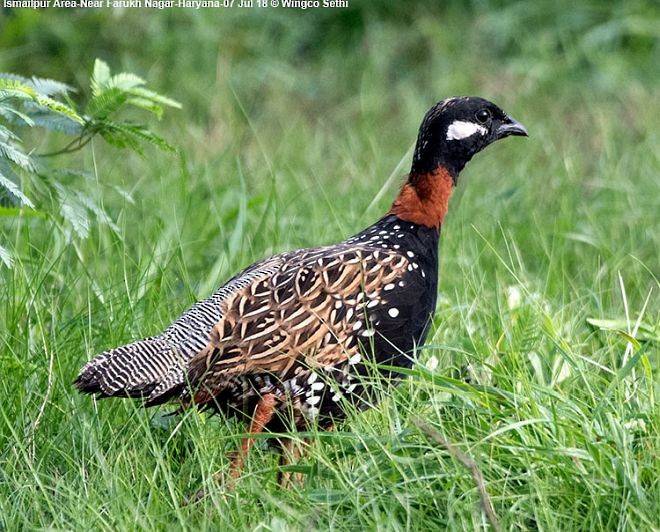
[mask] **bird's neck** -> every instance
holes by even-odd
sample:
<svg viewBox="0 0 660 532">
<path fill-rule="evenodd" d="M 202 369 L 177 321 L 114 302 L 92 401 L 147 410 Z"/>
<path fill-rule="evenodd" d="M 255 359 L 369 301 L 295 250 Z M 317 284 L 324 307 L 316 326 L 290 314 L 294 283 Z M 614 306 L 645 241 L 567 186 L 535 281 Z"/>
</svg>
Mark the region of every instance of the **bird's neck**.
<svg viewBox="0 0 660 532">
<path fill-rule="evenodd" d="M 447 212 L 449 200 L 453 191 L 455 180 L 449 171 L 443 167 L 439 167 L 432 171 L 423 173 L 411 173 L 407 181 L 403 186 L 395 200 L 388 214 L 392 214 L 403 220 L 432 228 L 439 229 Z"/>
</svg>

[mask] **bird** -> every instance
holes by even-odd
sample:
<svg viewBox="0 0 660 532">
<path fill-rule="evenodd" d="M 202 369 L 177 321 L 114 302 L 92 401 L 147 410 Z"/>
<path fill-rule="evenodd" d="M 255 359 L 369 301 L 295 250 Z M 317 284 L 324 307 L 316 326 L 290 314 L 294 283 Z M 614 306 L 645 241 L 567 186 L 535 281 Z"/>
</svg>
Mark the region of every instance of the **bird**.
<svg viewBox="0 0 660 532">
<path fill-rule="evenodd" d="M 438 249 L 440 233 L 459 174 L 474 155 L 496 141 L 511 136 L 529 136 L 525 127 L 495 104 L 481 97 L 451 97 L 434 104 L 423 118 L 416 141 L 411 168 L 389 211 L 367 228 L 337 244 L 285 252 L 251 264 L 210 295 L 189 308 L 162 333 L 99 353 L 83 366 L 74 382 L 79 391 L 101 397 L 125 397 L 141 399 L 146 407 L 177 401 L 180 411 L 194 406 L 241 420 L 248 425 L 248 433 L 230 463 L 231 478 L 238 478 L 258 432 L 307 431 L 312 426 L 329 430 L 346 417 L 349 404 L 365 409 L 371 386 L 366 378 L 374 363 L 391 377 L 391 368 L 410 368 L 426 339 L 435 309 L 438 286 Z"/>
</svg>

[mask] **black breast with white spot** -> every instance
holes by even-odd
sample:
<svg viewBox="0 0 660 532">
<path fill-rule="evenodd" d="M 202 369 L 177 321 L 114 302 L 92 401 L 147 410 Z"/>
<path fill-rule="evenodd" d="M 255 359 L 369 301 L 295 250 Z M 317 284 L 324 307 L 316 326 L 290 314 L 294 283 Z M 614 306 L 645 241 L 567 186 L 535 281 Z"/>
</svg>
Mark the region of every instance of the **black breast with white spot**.
<svg viewBox="0 0 660 532">
<path fill-rule="evenodd" d="M 335 246 L 292 254 L 278 272 L 271 280 L 281 287 L 292 285 L 274 302 L 280 308 L 289 301 L 295 314 L 300 314 L 303 300 L 319 311 L 308 315 L 304 313 L 296 318 L 309 323 L 309 334 L 299 338 L 301 342 L 322 334 L 314 332 L 324 323 L 331 326 L 314 348 L 300 352 L 284 372 L 275 370 L 274 361 L 281 358 L 278 350 L 262 372 L 251 372 L 232 378 L 223 385 L 214 402 L 224 410 L 250 415 L 259 397 L 266 393 L 272 393 L 281 400 L 282 419 L 292 412 L 296 426 L 302 430 L 311 422 L 317 422 L 324 426 L 343 418 L 347 401 L 361 408 L 372 403 L 364 378 L 372 371 L 372 362 L 397 367 L 411 367 L 415 350 L 424 343 L 436 299 L 438 231 L 401 220 L 394 216 L 387 216 L 362 232 Z M 289 430 L 276 425 L 282 421 L 273 420 L 271 430 Z M 292 320 L 284 319 L 289 331 L 297 327 Z M 326 318 L 311 319 L 327 307 Z M 293 354 L 300 348 L 298 343 L 291 346 Z M 292 275 L 290 282 L 285 282 L 286 275 Z M 325 342 L 327 336 L 334 342 Z"/>
<path fill-rule="evenodd" d="M 408 259 L 409 265 L 399 278 L 382 286 L 378 291 L 364 294 L 363 304 L 354 319 L 353 334 L 356 342 L 360 344 L 360 351 L 340 364 L 303 374 L 305 379 L 296 378 L 294 383 L 300 396 L 301 410 L 306 420 L 317 419 L 322 425 L 344 417 L 343 399 L 350 401 L 359 407 L 365 407 L 371 402 L 366 396 L 368 390 L 363 387 L 364 379 L 370 371 L 369 364 L 365 364 L 367 357 L 373 357 L 378 364 L 409 368 L 412 364 L 415 350 L 424 344 L 436 302 L 437 290 L 438 247 L 439 231 L 423 226 L 402 221 L 394 216 L 387 216 L 368 229 L 347 240 L 345 244 L 360 245 L 389 250 L 399 253 Z"/>
<path fill-rule="evenodd" d="M 425 226 L 405 222 L 391 215 L 382 219 L 373 226 L 348 240 L 355 243 L 368 241 L 371 245 L 391 250 L 406 257 L 409 263 L 404 273 L 395 281 L 384 285 L 380 291 L 378 304 L 369 302 L 366 306 L 367 319 L 373 326 L 376 332 L 369 340 L 369 346 L 376 355 L 378 362 L 409 366 L 411 362 L 408 355 L 413 348 L 424 343 L 430 319 L 435 307 L 437 292 L 439 231 Z"/>
</svg>

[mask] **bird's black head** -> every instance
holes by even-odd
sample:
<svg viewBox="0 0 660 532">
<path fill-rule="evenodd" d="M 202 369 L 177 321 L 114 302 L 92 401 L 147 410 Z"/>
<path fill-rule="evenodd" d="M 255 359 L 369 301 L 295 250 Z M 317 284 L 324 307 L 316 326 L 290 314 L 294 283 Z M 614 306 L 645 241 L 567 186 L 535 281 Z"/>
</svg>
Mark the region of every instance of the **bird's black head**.
<svg viewBox="0 0 660 532">
<path fill-rule="evenodd" d="M 421 125 L 414 155 L 411 173 L 418 175 L 433 171 L 440 167 L 445 168 L 451 175 L 454 181 L 467 162 L 477 153 L 495 141 L 512 135 L 527 136 L 527 131 L 524 126 L 509 116 L 495 104 L 478 97 L 458 97 L 446 99 L 438 103 L 428 111 Z"/>
</svg>

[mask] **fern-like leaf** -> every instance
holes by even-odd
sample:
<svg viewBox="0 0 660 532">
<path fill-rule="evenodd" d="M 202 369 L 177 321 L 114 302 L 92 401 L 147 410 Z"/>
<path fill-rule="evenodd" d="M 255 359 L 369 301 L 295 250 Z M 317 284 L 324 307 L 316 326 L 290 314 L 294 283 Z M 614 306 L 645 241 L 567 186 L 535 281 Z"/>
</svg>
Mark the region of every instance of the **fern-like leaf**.
<svg viewBox="0 0 660 532">
<path fill-rule="evenodd" d="M 127 103 L 133 106 L 150 112 L 156 116 L 160 120 L 163 114 L 163 107 L 153 102 L 153 101 L 141 98 L 131 98 L 127 100 Z"/>
<path fill-rule="evenodd" d="M 11 178 L 17 179 L 16 175 L 4 164 L 0 166 L 0 186 L 6 190 L 25 205 L 31 208 L 34 208 L 34 204 L 20 189 L 17 183 Z"/>
<path fill-rule="evenodd" d="M 31 117 L 12 106 L 0 103 L 0 116 L 2 116 L 8 121 L 12 122 L 16 122 L 16 118 L 17 118 L 29 127 L 33 127 L 34 123 Z"/>
<path fill-rule="evenodd" d="M 78 237 L 85 239 L 89 234 L 91 223 L 85 206 L 81 204 L 76 196 L 68 191 L 61 183 L 55 182 L 54 185 L 60 205 L 60 211 L 63 217 L 71 226 Z"/>
<path fill-rule="evenodd" d="M 38 94 L 34 88 L 24 83 L 19 79 L 15 79 L 7 77 L 2 79 L 0 76 L 0 101 L 10 98 L 23 99 L 25 100 L 34 99 Z"/>
<path fill-rule="evenodd" d="M 130 73 L 120 73 L 113 76 L 108 80 L 107 84 L 107 88 L 117 88 L 125 91 L 129 91 L 145 84 L 145 81 L 137 75 Z"/>
<path fill-rule="evenodd" d="M 30 80 L 27 78 L 16 74 L 3 72 L 0 72 L 0 80 L 13 80 L 25 85 L 29 85 Z"/>
<path fill-rule="evenodd" d="M 159 136 L 142 126 L 138 125 L 122 125 L 121 128 L 125 133 L 143 141 L 147 142 L 160 149 L 172 153 L 176 152 L 176 148 Z"/>
<path fill-rule="evenodd" d="M 0 245 L 0 262 L 1 262 L 8 268 L 12 268 L 13 264 L 13 260 L 10 253 L 7 249 Z"/>
<path fill-rule="evenodd" d="M 30 118 L 35 126 L 39 126 L 52 131 L 58 131 L 71 136 L 79 136 L 82 134 L 84 127 L 81 123 L 72 120 L 66 116 L 58 114 L 54 114 L 49 111 L 40 110 L 30 114 Z"/>
<path fill-rule="evenodd" d="M 44 108 L 48 109 L 53 112 L 61 114 L 78 123 L 83 125 L 84 120 L 74 109 L 63 103 L 53 99 L 48 96 L 41 95 L 37 95 L 35 99 L 38 104 Z"/>
<path fill-rule="evenodd" d="M 100 59 L 96 59 L 94 66 L 90 84 L 93 96 L 100 96 L 105 89 L 110 78 L 110 68 L 105 62 Z"/>
<path fill-rule="evenodd" d="M 180 103 L 173 99 L 164 96 L 151 90 L 141 87 L 130 89 L 130 93 L 142 99 L 150 101 L 160 105 L 179 109 L 182 107 Z"/>
<path fill-rule="evenodd" d="M 1 125 L 0 126 L 0 142 L 5 142 L 9 141 L 20 142 L 20 138 L 16 135 L 10 130 Z"/>
<path fill-rule="evenodd" d="M 98 222 L 110 228 L 117 236 L 121 233 L 119 228 L 101 206 L 100 206 L 89 196 L 79 191 L 76 191 L 76 196 L 80 204 L 85 206 L 87 210 L 94 214 Z"/>
<path fill-rule="evenodd" d="M 144 155 L 140 142 L 134 135 L 127 134 L 119 124 L 106 124 L 104 128 L 100 132 L 101 136 L 110 144 L 121 149 L 128 148 L 142 156 Z"/>
<path fill-rule="evenodd" d="M 126 102 L 129 96 L 125 91 L 116 88 L 106 90 L 99 94 L 94 96 L 89 102 L 86 109 L 86 113 L 95 121 L 101 121 L 105 120 L 118 111 Z"/>
<path fill-rule="evenodd" d="M 146 142 L 160 149 L 171 153 L 176 152 L 176 148 L 168 143 L 162 138 L 142 126 L 126 124 L 106 124 L 100 135 L 109 143 L 120 148 L 127 148 L 131 149 L 137 153 L 143 156 L 142 142 Z"/>
<path fill-rule="evenodd" d="M 21 168 L 31 172 L 36 172 L 38 166 L 35 160 L 24 152 L 8 143 L 0 142 L 0 156 L 11 161 Z"/>
<path fill-rule="evenodd" d="M 33 89 L 39 94 L 47 96 L 63 95 L 69 92 L 74 92 L 74 89 L 64 83 L 50 79 L 33 77 L 29 78 L 9 73 L 0 73 L 0 79 L 14 80 Z"/>
<path fill-rule="evenodd" d="M 45 110 L 61 114 L 76 122 L 82 124 L 84 121 L 73 108 L 61 102 L 50 97 L 48 94 L 39 92 L 38 87 L 42 86 L 46 88 L 47 92 L 58 90 L 65 90 L 60 87 L 50 86 L 46 82 L 58 83 L 51 80 L 41 80 L 37 78 L 31 81 L 17 76 L 0 77 L 0 105 L 3 100 L 16 99 L 34 104 L 35 108 L 27 108 L 25 113 L 21 112 L 13 106 L 2 105 L 3 109 L 11 114 L 18 116 L 28 125 L 32 128 L 33 124 L 28 116 L 30 111 Z M 68 86 L 60 83 L 64 87 Z"/>
<path fill-rule="evenodd" d="M 75 91 L 73 88 L 66 84 L 52 79 L 32 77 L 29 81 L 28 85 L 32 85 L 39 95 L 54 97 L 52 96 L 62 96 Z"/>
</svg>

